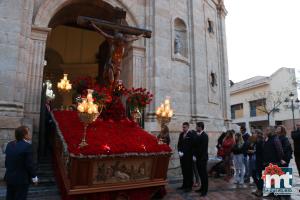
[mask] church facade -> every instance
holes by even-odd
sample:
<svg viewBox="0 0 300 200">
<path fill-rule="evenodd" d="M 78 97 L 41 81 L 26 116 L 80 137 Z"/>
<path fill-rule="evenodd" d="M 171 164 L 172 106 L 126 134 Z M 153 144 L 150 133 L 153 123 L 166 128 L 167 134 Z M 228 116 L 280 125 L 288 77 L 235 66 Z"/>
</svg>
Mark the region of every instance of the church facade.
<svg viewBox="0 0 300 200">
<path fill-rule="evenodd" d="M 229 126 L 230 117 L 229 96 L 229 84 L 226 47 L 225 20 L 226 11 L 222 0 L 149 0 L 1 0 L 0 5 L 0 144 L 3 149 L 6 143 L 14 138 L 14 129 L 21 125 L 29 126 L 33 134 L 33 144 L 36 152 L 39 146 L 40 120 L 42 89 L 43 82 L 47 79 L 52 80 L 54 87 L 65 72 L 71 74 L 71 78 L 77 75 L 92 75 L 97 73 L 99 47 L 105 39 L 94 31 L 81 28 L 76 26 L 76 20 L 78 16 L 86 16 L 111 21 L 118 19 L 121 10 L 126 12 L 125 23 L 129 26 L 152 30 L 152 37 L 148 39 L 141 38 L 128 47 L 123 60 L 121 76 L 124 83 L 127 87 L 141 87 L 146 88 L 154 94 L 153 102 L 145 110 L 145 129 L 155 134 L 161 129 L 155 118 L 155 110 L 164 100 L 168 96 L 175 114 L 169 126 L 172 146 L 174 153 L 169 167 L 175 172 L 179 165 L 176 147 L 182 122 L 186 121 L 190 122 L 193 129 L 196 121 L 203 121 L 210 136 L 210 152 L 214 154 L 214 147 L 220 132 Z M 4 163 L 5 155 L 0 151 L 0 163 Z M 0 166 L 0 174 L 4 173 L 4 166 Z"/>
</svg>

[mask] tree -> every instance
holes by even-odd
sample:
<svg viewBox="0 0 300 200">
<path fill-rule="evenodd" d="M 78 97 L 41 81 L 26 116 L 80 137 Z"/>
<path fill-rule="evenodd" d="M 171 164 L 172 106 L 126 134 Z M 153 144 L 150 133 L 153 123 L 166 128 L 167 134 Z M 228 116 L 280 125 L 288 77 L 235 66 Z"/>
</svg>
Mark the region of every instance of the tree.
<svg viewBox="0 0 300 200">
<path fill-rule="evenodd" d="M 282 91 L 277 91 L 275 92 L 267 91 L 256 93 L 253 94 L 253 100 L 249 102 L 251 103 L 256 103 L 256 110 L 258 110 L 266 114 L 267 116 L 268 123 L 270 126 L 270 115 L 280 111 L 279 106 L 283 103 L 285 99 L 288 95 L 289 91 L 288 90 L 284 90 Z"/>
</svg>

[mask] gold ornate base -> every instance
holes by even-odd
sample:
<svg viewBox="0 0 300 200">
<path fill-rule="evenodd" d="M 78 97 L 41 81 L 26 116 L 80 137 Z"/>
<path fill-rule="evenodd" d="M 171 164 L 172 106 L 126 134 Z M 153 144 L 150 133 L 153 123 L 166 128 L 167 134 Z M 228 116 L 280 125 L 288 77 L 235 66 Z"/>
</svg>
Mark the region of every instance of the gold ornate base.
<svg viewBox="0 0 300 200">
<path fill-rule="evenodd" d="M 79 117 L 80 119 L 84 124 L 84 134 L 80 144 L 79 145 L 80 149 L 81 148 L 88 145 L 88 143 L 86 141 L 86 136 L 88 125 L 96 120 L 99 115 L 99 113 L 87 114 L 89 113 L 79 113 Z"/>
<path fill-rule="evenodd" d="M 88 144 L 85 139 L 84 137 L 79 145 L 80 148 L 87 146 Z"/>
</svg>

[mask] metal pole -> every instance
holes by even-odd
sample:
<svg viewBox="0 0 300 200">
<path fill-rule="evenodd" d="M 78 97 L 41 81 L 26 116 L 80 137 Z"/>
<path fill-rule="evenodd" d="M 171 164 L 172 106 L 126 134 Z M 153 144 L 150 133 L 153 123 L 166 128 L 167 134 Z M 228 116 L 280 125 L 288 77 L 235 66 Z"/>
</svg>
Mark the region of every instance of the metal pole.
<svg viewBox="0 0 300 200">
<path fill-rule="evenodd" d="M 292 108 L 293 122 L 293 126 L 295 132 L 296 129 L 295 124 L 294 111 L 294 102 L 292 99 L 291 103 L 292 101 Z"/>
</svg>

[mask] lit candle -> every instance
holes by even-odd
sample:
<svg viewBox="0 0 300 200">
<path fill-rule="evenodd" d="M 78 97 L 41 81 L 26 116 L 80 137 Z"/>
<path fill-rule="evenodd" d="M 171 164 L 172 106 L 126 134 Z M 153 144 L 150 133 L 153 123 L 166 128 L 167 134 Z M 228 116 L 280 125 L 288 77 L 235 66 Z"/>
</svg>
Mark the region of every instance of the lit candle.
<svg viewBox="0 0 300 200">
<path fill-rule="evenodd" d="M 165 112 L 168 113 L 170 110 L 170 106 L 168 104 L 165 108 Z"/>
<path fill-rule="evenodd" d="M 71 89 L 71 85 L 69 83 L 66 87 L 67 90 L 70 90 Z"/>
<path fill-rule="evenodd" d="M 170 103 L 170 100 L 168 99 L 166 99 L 164 103 L 167 105 L 171 104 Z"/>
<path fill-rule="evenodd" d="M 165 117 L 166 116 L 166 112 L 164 110 L 162 113 L 162 117 Z"/>
<path fill-rule="evenodd" d="M 172 117 L 173 115 L 173 110 L 170 110 L 169 114 L 168 112 L 168 117 Z"/>
<path fill-rule="evenodd" d="M 156 112 L 157 115 L 160 115 L 161 111 L 161 109 L 159 107 Z"/>
<path fill-rule="evenodd" d="M 98 107 L 99 106 L 95 105 L 93 107 L 93 113 L 98 113 Z"/>
<path fill-rule="evenodd" d="M 77 108 L 79 112 L 84 112 L 84 108 L 80 103 L 79 106 Z"/>
<path fill-rule="evenodd" d="M 91 107 L 88 108 L 88 113 L 91 114 L 93 113 L 93 108 Z"/>
</svg>

